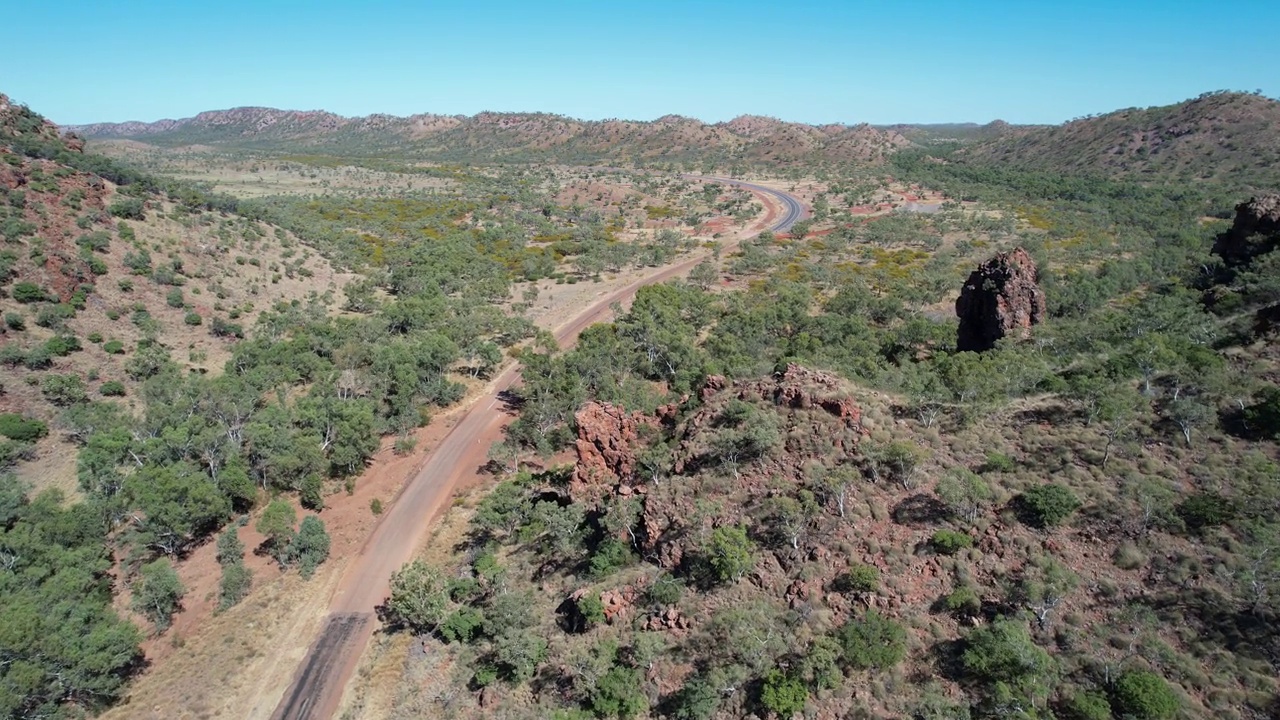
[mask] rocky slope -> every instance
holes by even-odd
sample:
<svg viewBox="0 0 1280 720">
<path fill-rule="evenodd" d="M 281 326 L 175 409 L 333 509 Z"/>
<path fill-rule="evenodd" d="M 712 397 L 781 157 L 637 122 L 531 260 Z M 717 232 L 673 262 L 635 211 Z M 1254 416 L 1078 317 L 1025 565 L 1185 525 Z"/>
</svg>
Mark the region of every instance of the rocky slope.
<svg viewBox="0 0 1280 720">
<path fill-rule="evenodd" d="M 970 162 L 999 164 L 1029 169 L 1120 175 L 1140 179 L 1218 180 L 1263 187 L 1280 176 L 1280 101 L 1244 93 L 1209 93 L 1175 105 L 1142 109 L 1132 108 L 1069 122 L 1062 125 L 1005 134 L 965 149 L 961 156 Z"/>
</svg>

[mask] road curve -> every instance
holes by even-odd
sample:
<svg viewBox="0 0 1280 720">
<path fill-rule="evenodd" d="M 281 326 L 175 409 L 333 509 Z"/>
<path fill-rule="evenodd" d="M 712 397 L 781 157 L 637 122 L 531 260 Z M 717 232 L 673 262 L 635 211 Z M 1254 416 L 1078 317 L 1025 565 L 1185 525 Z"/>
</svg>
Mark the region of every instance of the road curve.
<svg viewBox="0 0 1280 720">
<path fill-rule="evenodd" d="M 403 487 L 346 570 L 321 631 L 297 669 L 293 681 L 270 717 L 274 720 L 326 720 L 336 714 L 347 682 L 355 674 L 360 658 L 375 629 L 375 608 L 387 598 L 390 575 L 412 559 L 437 513 L 463 480 L 476 475 L 487 461 L 488 444 L 511 419 L 498 396 L 519 381 L 519 365 L 512 364 L 489 385 L 489 393 L 476 401 Z M 571 345 L 586 327 L 609 318 L 613 303 L 627 304 L 641 287 L 682 276 L 707 257 L 700 253 L 603 296 L 553 332 L 561 346 Z M 765 229 L 783 233 L 808 214 L 800 200 L 774 188 L 731 179 L 686 175 L 688 179 L 709 180 L 741 187 L 780 205 L 780 210 Z M 766 201 L 767 218 L 773 212 Z"/>
<path fill-rule="evenodd" d="M 807 218 L 809 214 L 804 205 L 795 197 L 787 193 L 758 184 L 726 178 L 708 176 L 688 175 L 682 175 L 685 179 L 700 180 L 709 180 L 739 187 L 759 193 L 763 193 L 771 196 L 783 204 L 783 216 L 771 224 L 769 229 L 775 232 L 788 232 L 795 223 Z"/>
</svg>

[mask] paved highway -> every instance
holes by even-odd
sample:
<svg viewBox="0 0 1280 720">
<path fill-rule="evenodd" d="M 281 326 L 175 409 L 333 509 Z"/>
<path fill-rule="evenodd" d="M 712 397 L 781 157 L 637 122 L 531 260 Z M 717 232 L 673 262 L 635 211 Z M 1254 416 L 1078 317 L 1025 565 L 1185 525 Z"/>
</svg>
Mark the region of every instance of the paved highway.
<svg viewBox="0 0 1280 720">
<path fill-rule="evenodd" d="M 783 216 L 771 224 L 769 229 L 775 232 L 787 232 L 797 222 L 808 217 L 808 212 L 802 203 L 792 195 L 772 188 L 744 181 L 718 177 L 691 175 L 684 175 L 685 179 L 702 180 L 710 180 L 739 187 L 761 193 L 767 194 L 781 202 L 784 208 Z"/>
<path fill-rule="evenodd" d="M 511 365 L 490 384 L 490 394 L 476 401 L 435 450 L 421 463 L 345 571 L 322 630 L 298 668 L 291 685 L 270 717 L 274 720 L 326 720 L 336 714 L 347 682 L 354 674 L 375 627 L 375 608 L 387 598 L 390 575 L 412 559 L 437 513 L 462 481 L 472 478 L 487 461 L 488 446 L 501 437 L 501 429 L 511 420 L 497 396 L 519 381 L 519 366 Z M 570 346 L 585 327 L 609 319 L 612 303 L 628 303 L 641 287 L 682 276 L 706 258 L 707 253 L 699 253 L 600 298 L 554 332 L 561 346 Z M 738 186 L 767 197 L 777 208 L 766 207 L 767 229 L 782 233 L 808 214 L 799 200 L 779 190 L 732 179 L 684 176 Z M 725 246 L 730 250 L 746 233 Z"/>
</svg>

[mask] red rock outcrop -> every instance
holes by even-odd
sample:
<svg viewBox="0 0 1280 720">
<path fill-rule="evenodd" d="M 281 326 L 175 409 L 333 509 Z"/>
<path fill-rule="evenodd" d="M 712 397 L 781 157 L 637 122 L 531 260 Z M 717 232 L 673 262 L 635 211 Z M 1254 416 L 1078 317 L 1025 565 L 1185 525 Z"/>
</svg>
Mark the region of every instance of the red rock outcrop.
<svg viewBox="0 0 1280 720">
<path fill-rule="evenodd" d="M 1213 251 L 1222 257 L 1227 264 L 1234 265 L 1246 262 L 1254 256 L 1270 252 L 1280 243 L 1280 194 L 1268 193 L 1253 198 L 1236 206 L 1236 214 L 1232 227 L 1216 239 Z"/>
<path fill-rule="evenodd" d="M 993 348 L 999 339 L 1015 333 L 1025 336 L 1031 327 L 1043 321 L 1046 315 L 1046 299 L 1039 285 L 1038 268 L 1028 253 L 1022 248 L 1016 248 L 1011 252 L 999 254 L 981 265 L 969 276 L 956 303 L 956 312 L 960 320 L 957 338 L 957 349 L 961 351 L 984 351 Z"/>
<path fill-rule="evenodd" d="M 641 413 L 629 412 L 620 406 L 592 401 L 584 405 L 574 416 L 579 431 L 576 443 L 577 459 L 570 485 L 570 496 L 578 500 L 590 495 L 592 488 L 612 488 L 619 485 L 630 486 L 634 479 L 637 461 L 635 451 L 640 438 L 640 427 L 645 426 L 656 426 L 659 421 Z"/>
</svg>

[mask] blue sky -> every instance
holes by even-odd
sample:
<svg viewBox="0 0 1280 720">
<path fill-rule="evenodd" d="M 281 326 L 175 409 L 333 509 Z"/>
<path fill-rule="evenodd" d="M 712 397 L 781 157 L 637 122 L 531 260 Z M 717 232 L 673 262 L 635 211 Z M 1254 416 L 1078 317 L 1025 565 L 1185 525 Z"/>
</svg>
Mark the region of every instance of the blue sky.
<svg viewBox="0 0 1280 720">
<path fill-rule="evenodd" d="M 203 110 L 249 105 L 328 110 L 346 115 L 478 112 L 484 110 L 553 112 L 577 117 L 649 119 L 672 112 L 718 122 L 747 112 L 812 123 L 989 121 L 1054 122 L 1125 107 L 1167 104 L 1215 89 L 1261 90 L 1270 97 L 1280 94 L 1280 56 L 1262 29 L 1280 27 L 1278 0 L 1026 0 L 993 2 L 758 0 L 543 2 L 492 0 L 397 2 L 279 2 L 271 0 L 67 2 L 2 0 L 8 60 L 0 71 L 0 90 L 62 124 L 185 117 Z"/>
</svg>

